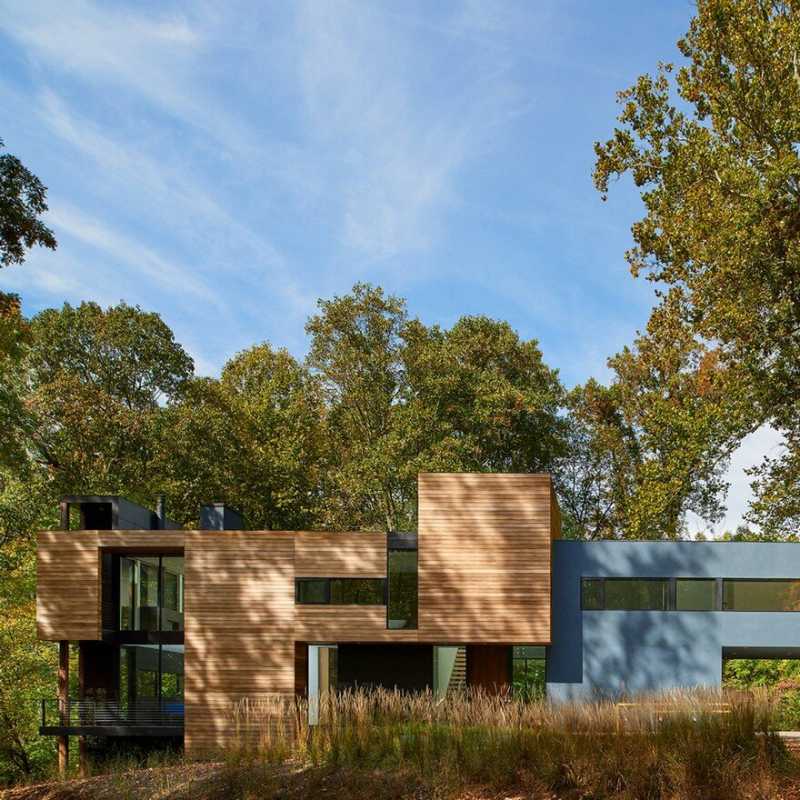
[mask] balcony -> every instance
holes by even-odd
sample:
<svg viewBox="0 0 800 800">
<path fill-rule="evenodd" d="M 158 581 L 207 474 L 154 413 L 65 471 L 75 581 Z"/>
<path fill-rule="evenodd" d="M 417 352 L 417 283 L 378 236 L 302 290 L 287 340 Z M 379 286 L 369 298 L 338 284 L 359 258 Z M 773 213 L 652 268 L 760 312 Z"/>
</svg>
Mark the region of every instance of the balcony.
<svg viewBox="0 0 800 800">
<path fill-rule="evenodd" d="M 112 701 L 69 699 L 62 704 L 56 699 L 43 699 L 41 703 L 40 735 L 139 736 L 164 737 L 184 735 L 184 703 L 180 700 L 148 700 L 122 704 Z"/>
</svg>

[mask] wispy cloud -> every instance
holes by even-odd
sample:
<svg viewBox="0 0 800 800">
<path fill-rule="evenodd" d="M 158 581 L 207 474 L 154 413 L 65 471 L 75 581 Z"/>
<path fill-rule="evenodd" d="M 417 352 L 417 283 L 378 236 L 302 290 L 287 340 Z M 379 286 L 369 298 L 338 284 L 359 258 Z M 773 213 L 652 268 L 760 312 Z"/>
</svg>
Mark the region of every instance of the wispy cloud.
<svg viewBox="0 0 800 800">
<path fill-rule="evenodd" d="M 135 268 L 137 275 L 143 276 L 154 284 L 176 293 L 182 293 L 210 304 L 218 309 L 224 309 L 224 303 L 193 271 L 182 265 L 164 258 L 152 249 L 112 229 L 98 220 L 87 216 L 76 209 L 65 206 L 58 206 L 51 210 L 48 219 L 55 229 L 59 237 L 70 237 L 99 250 L 108 263 L 108 269 L 112 274 L 122 265 Z"/>
<path fill-rule="evenodd" d="M 419 30 L 397 18 L 403 14 L 380 14 L 374 7 L 359 3 L 326 4 L 309 1 L 298 5 L 297 33 L 300 50 L 299 69 L 301 86 L 314 143 L 328 152 L 331 177 L 342 199 L 340 236 L 345 245 L 378 258 L 430 247 L 439 233 L 447 210 L 459 202 L 458 179 L 460 171 L 471 161 L 490 151 L 496 128 L 518 112 L 520 91 L 502 56 L 487 64 L 445 64 L 439 57 L 420 58 Z M 467 21 L 434 28 L 435 46 L 446 52 Z M 456 87 L 443 71 L 447 67 L 464 79 Z M 473 27 L 493 24 L 486 20 L 471 23 Z"/>
</svg>

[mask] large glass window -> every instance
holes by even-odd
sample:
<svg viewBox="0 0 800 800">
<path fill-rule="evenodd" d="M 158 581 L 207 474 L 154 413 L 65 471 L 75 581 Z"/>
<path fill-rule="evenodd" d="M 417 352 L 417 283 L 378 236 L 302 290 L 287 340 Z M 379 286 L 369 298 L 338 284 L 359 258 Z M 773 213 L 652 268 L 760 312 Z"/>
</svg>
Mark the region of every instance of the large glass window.
<svg viewBox="0 0 800 800">
<path fill-rule="evenodd" d="M 607 579 L 582 579 L 582 607 L 586 610 L 667 610 L 669 606 L 669 579 L 664 579 L 605 578 Z"/>
<path fill-rule="evenodd" d="M 800 611 L 800 579 L 722 579 L 722 598 L 718 596 L 718 578 L 582 578 L 581 583 L 581 605 L 583 610 L 645 610 L 712 611 L 720 608 L 724 611 L 751 611 L 755 612 Z"/>
<path fill-rule="evenodd" d="M 164 556 L 161 560 L 162 589 L 160 630 L 169 631 L 183 631 L 184 597 L 184 557 Z"/>
<path fill-rule="evenodd" d="M 582 608 L 585 610 L 603 610 L 604 606 L 603 595 L 603 579 L 592 579 L 586 578 L 582 580 Z"/>
<path fill-rule="evenodd" d="M 388 550 L 388 608 L 387 625 L 389 629 L 416 629 L 418 625 L 418 579 L 417 550 Z"/>
<path fill-rule="evenodd" d="M 158 698 L 159 645 L 125 645 L 120 648 L 120 701 L 123 707 L 139 702 L 148 701 L 155 702 Z"/>
<path fill-rule="evenodd" d="M 541 646 L 513 646 L 512 651 L 512 685 L 514 693 L 525 699 L 534 700 L 543 698 L 545 694 L 545 677 L 546 671 L 545 648 Z"/>
<path fill-rule="evenodd" d="M 296 584 L 296 602 L 300 604 L 328 604 L 330 601 L 330 582 L 327 578 L 313 579 L 305 578 L 307 579 L 297 579 Z"/>
<path fill-rule="evenodd" d="M 712 579 L 690 579 L 678 578 L 676 582 L 675 607 L 677 611 L 711 611 L 716 609 L 716 581 Z"/>
<path fill-rule="evenodd" d="M 748 580 L 726 579 L 723 582 L 723 610 L 732 611 L 758 611 L 762 612 L 781 611 L 800 611 L 800 580 Z"/>
<path fill-rule="evenodd" d="M 121 706 L 127 708 L 133 705 L 164 703 L 180 704 L 180 708 L 175 711 L 182 710 L 184 686 L 184 645 L 122 645 L 120 649 L 120 690 L 119 694 Z"/>
<path fill-rule="evenodd" d="M 123 631 L 183 631 L 184 558 L 175 556 L 120 556 L 119 561 L 119 629 Z"/>
<path fill-rule="evenodd" d="M 386 605 L 386 580 L 382 578 L 297 578 L 295 585 L 295 598 L 297 604 L 372 605 Z"/>
</svg>

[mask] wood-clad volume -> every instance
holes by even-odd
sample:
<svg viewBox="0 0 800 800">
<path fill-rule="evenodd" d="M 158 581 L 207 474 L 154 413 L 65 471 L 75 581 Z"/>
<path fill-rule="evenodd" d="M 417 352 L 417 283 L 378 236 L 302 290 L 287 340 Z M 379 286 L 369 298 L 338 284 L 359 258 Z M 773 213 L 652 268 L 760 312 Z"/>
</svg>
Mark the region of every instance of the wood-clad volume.
<svg viewBox="0 0 800 800">
<path fill-rule="evenodd" d="M 257 736 L 261 725 L 271 725 L 266 709 L 273 704 L 291 700 L 295 691 L 294 541 L 292 535 L 278 532 L 193 531 L 185 533 L 185 748 L 190 757 L 201 755 L 235 742 L 237 737 Z M 256 712 L 248 718 L 242 706 L 236 714 L 237 704 L 246 703 Z"/>
<path fill-rule="evenodd" d="M 416 642 L 420 639 L 418 630 L 388 630 L 386 624 L 386 606 L 348 605 L 296 605 L 295 637 L 306 641 L 331 643 L 342 642 Z"/>
<path fill-rule="evenodd" d="M 107 549 L 122 549 L 130 552 L 175 551 L 183 548 L 183 533 L 179 531 L 126 531 L 49 531 L 39 533 L 37 541 L 37 631 L 39 639 L 76 641 L 101 639 L 102 633 L 100 569 L 102 550 Z"/>
<path fill-rule="evenodd" d="M 548 475 L 489 474 L 450 474 L 428 473 L 419 475 L 419 640 L 446 643 L 511 643 L 546 644 L 550 643 L 551 587 L 551 538 L 554 531 L 551 481 Z"/>
<path fill-rule="evenodd" d="M 295 545 L 295 574 L 299 577 L 376 577 L 383 578 L 386 574 L 386 535 L 382 533 L 344 533 L 298 532 L 293 534 Z"/>
</svg>

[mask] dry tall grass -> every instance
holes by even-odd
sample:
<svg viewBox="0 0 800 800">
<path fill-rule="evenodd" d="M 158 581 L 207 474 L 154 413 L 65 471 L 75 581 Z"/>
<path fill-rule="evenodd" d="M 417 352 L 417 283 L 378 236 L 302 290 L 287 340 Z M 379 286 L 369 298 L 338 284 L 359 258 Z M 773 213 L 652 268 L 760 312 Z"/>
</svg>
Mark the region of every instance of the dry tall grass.
<svg viewBox="0 0 800 800">
<path fill-rule="evenodd" d="M 233 713 L 241 736 L 233 759 L 254 758 L 270 763 L 293 761 L 318 767 L 389 771 L 404 770 L 412 777 L 445 794 L 476 784 L 498 789 L 513 787 L 556 793 L 558 797 L 629 798 L 732 798 L 773 797 L 795 767 L 770 723 L 774 711 L 765 697 L 708 691 L 678 692 L 639 699 L 625 708 L 608 702 L 564 704 L 534 703 L 474 691 L 443 697 L 378 690 L 338 693 L 322 698 L 319 709 L 320 725 L 309 727 L 306 701 L 288 702 L 280 698 L 239 704 Z"/>
</svg>

